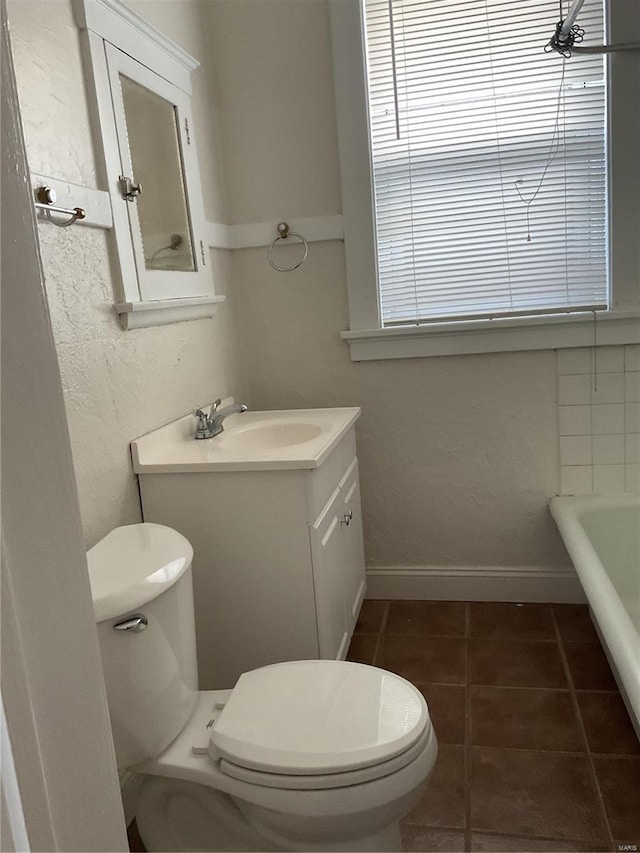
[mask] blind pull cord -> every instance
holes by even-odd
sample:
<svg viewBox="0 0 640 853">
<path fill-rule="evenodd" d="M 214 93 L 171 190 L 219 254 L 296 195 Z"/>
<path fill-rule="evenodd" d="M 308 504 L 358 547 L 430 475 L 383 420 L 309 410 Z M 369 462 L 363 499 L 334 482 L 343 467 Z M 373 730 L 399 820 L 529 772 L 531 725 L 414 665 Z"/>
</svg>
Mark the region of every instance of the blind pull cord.
<svg viewBox="0 0 640 853">
<path fill-rule="evenodd" d="M 530 215 L 530 209 L 531 205 L 538 195 L 541 189 L 549 168 L 556 156 L 559 150 L 559 120 L 561 101 L 564 83 L 565 73 L 565 66 L 566 60 L 563 59 L 562 71 L 560 85 L 558 90 L 556 108 L 556 113 L 549 153 L 542 173 L 537 186 L 528 202 L 523 195 L 518 185 L 524 183 L 524 179 L 520 178 L 514 182 L 515 189 L 520 199 L 526 207 L 527 235 L 527 242 L 531 242 Z"/>
<path fill-rule="evenodd" d="M 489 65 L 490 69 L 496 142 L 502 209 L 502 218 L 504 234 L 505 258 L 508 286 L 510 310 L 513 310 L 513 296 L 510 253 L 509 246 L 509 234 L 505 192 L 505 184 L 502 157 L 498 107 L 497 102 L 497 95 L 493 57 L 493 51 L 488 0 L 484 1 L 487 38 L 489 49 Z"/>
<path fill-rule="evenodd" d="M 388 0 L 389 16 L 390 40 L 392 68 L 393 94 L 394 102 L 396 133 L 396 139 L 400 140 L 399 106 L 398 97 L 397 67 L 396 62 L 395 37 L 394 26 L 393 0 Z"/>
</svg>

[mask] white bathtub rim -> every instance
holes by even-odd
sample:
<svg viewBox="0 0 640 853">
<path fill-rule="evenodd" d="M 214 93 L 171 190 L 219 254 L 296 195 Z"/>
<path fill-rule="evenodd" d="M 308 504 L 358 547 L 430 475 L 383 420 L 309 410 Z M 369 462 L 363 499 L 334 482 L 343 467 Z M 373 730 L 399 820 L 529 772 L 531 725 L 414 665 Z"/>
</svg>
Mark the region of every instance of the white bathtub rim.
<svg viewBox="0 0 640 853">
<path fill-rule="evenodd" d="M 595 493 L 587 495 L 562 495 L 551 497 L 550 504 L 553 513 L 553 507 L 565 506 L 566 507 L 572 507 L 576 513 L 580 513 L 584 511 L 591 511 L 595 509 L 632 507 L 640 505 L 640 495 L 627 492 L 621 493 L 603 493 L 599 494 Z"/>
<path fill-rule="evenodd" d="M 609 508 L 617 508 L 640 505 L 640 497 L 633 495 L 611 495 L 613 496 L 555 497 L 550 501 L 550 508 L 584 589 L 589 604 L 624 688 L 625 693 L 635 719 L 636 727 L 640 727 L 640 636 L 594 548 L 591 544 L 580 520 L 581 512 Z"/>
</svg>

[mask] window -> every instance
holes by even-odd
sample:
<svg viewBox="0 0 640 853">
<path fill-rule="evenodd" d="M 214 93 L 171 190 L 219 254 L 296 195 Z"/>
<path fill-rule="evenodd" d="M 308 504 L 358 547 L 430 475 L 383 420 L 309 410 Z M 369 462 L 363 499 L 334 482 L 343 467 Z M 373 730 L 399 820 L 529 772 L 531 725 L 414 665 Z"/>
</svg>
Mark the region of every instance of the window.
<svg viewBox="0 0 640 853">
<path fill-rule="evenodd" d="M 541 50 L 549 33 L 549 0 L 513 4 L 498 0 L 461 0 L 446 3 L 409 0 L 365 0 L 371 134 L 380 291 L 383 325 L 454 317 L 485 316 L 606 307 L 606 221 L 605 82 L 603 57 L 595 53 L 568 59 Z M 604 36 L 602 0 L 587 0 L 580 21 L 601 44 Z"/>
<path fill-rule="evenodd" d="M 592 336 L 595 311 L 609 317 L 611 305 L 637 309 L 637 261 L 634 282 L 618 282 L 624 298 L 613 301 L 609 286 L 606 62 L 601 53 L 576 54 L 569 60 L 543 50 L 557 23 L 558 6 L 549 0 L 515 3 L 503 0 L 362 0 L 362 21 L 356 21 L 356 3 L 333 0 L 332 17 L 352 329 L 344 335 L 363 357 L 385 357 L 381 352 L 363 355 L 362 342 L 373 339 L 405 343 L 394 350 L 399 355 L 585 345 L 586 323 L 590 320 Z M 592 45 L 605 42 L 605 0 L 586 0 L 579 21 Z M 363 39 L 361 76 L 346 69 L 348 52 L 353 67 L 355 38 Z M 358 167 L 352 157 L 364 141 L 371 159 Z M 567 325 L 580 329 L 580 338 L 563 336 Z M 481 343 L 478 337 L 490 330 L 493 340 Z M 415 346 L 415 340 L 429 336 L 432 342 Z M 354 98 L 366 100 L 354 110 Z M 351 228 L 355 213 L 361 221 Z"/>
</svg>

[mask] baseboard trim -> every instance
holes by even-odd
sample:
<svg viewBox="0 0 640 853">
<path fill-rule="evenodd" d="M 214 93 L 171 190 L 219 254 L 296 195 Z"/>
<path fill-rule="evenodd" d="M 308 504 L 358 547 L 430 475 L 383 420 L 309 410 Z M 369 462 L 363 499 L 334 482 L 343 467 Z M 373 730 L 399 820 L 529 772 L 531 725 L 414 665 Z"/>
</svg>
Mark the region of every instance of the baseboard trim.
<svg viewBox="0 0 640 853">
<path fill-rule="evenodd" d="M 511 601 L 567 603 L 585 603 L 586 599 L 577 575 L 573 569 L 564 567 L 550 568 L 537 567 L 467 566 L 455 567 L 443 566 L 388 566 L 367 568 L 367 599 Z"/>
</svg>

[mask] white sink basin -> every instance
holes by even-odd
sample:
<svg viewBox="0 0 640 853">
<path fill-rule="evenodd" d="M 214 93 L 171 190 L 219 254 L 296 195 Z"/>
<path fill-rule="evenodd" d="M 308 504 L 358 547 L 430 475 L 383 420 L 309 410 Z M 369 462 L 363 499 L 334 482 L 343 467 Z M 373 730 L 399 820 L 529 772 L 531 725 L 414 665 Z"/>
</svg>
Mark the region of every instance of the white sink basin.
<svg viewBox="0 0 640 853">
<path fill-rule="evenodd" d="M 238 425 L 233 429 L 226 429 L 220 437 L 218 446 L 223 449 L 236 450 L 246 452 L 251 451 L 272 450 L 302 444 L 318 437 L 322 432 L 322 427 L 316 424 L 305 422 L 287 422 L 267 421 L 254 423 L 244 426 L 240 425 L 241 419 L 237 420 Z"/>
<path fill-rule="evenodd" d="M 250 411 L 229 416 L 224 422 L 224 431 L 212 439 L 194 440 L 195 417 L 188 415 L 132 442 L 131 446 L 134 472 L 143 473 L 272 470 L 318 467 L 359 417 L 361 409 L 354 407 L 271 411 Z"/>
</svg>

